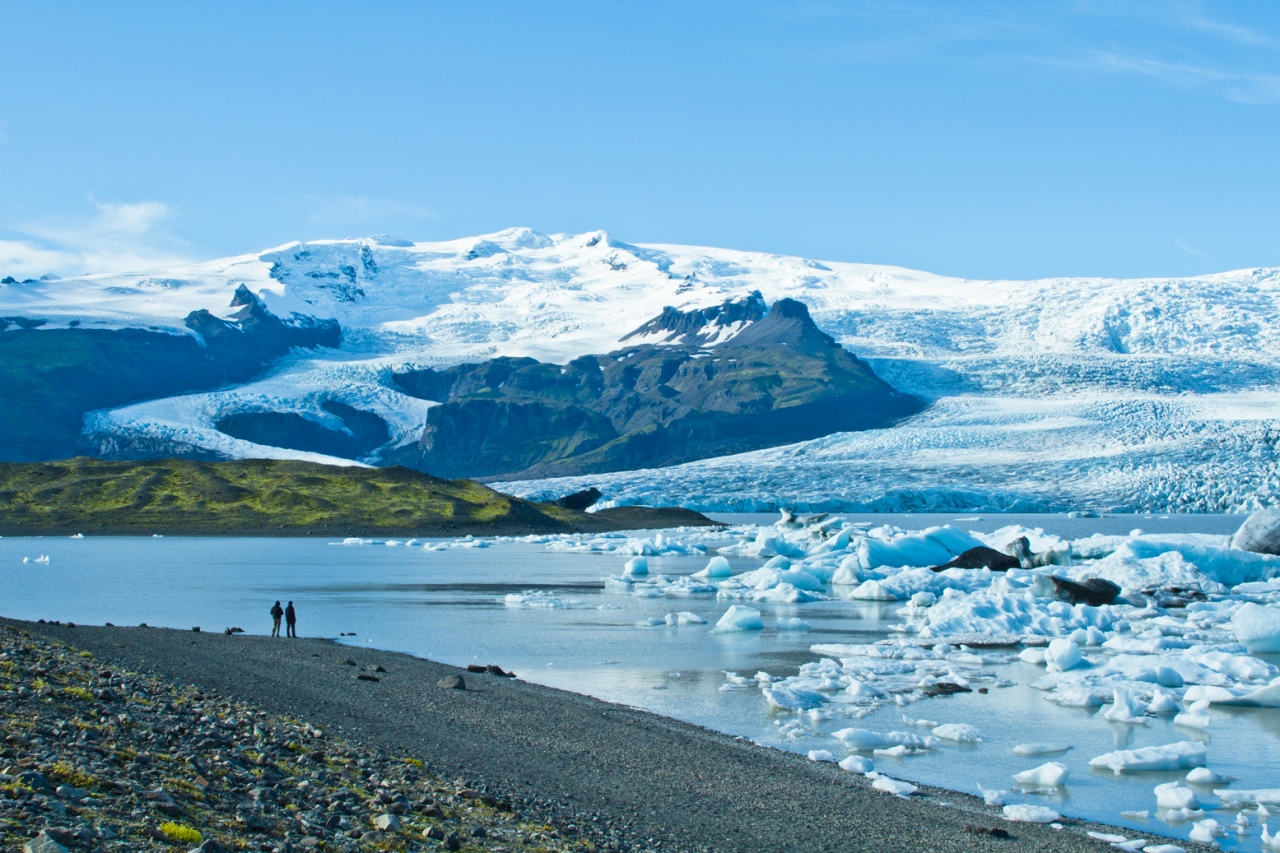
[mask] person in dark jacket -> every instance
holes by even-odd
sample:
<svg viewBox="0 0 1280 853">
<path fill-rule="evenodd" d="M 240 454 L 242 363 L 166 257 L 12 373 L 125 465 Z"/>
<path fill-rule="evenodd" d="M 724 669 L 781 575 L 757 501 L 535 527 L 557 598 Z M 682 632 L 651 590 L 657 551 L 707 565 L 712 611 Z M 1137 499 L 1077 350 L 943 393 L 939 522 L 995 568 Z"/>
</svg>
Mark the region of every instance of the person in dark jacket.
<svg viewBox="0 0 1280 853">
<path fill-rule="evenodd" d="M 280 630 L 281 620 L 284 612 L 278 599 L 274 604 L 270 611 L 273 621 L 271 637 L 280 637 Z"/>
<path fill-rule="evenodd" d="M 287 627 L 287 637 L 296 638 L 296 612 L 292 601 L 289 601 L 284 613 Z"/>
</svg>

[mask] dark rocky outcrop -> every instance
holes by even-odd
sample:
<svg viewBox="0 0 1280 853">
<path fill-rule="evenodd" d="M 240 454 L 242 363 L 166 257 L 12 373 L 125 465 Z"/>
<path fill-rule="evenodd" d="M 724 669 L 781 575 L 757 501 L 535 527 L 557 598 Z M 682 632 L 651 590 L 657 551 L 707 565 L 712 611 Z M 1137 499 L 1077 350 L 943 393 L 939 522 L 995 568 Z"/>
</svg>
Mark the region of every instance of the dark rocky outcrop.
<svg viewBox="0 0 1280 853">
<path fill-rule="evenodd" d="M 259 297 L 242 284 L 235 292 L 230 306 L 239 310 L 225 319 L 216 317 L 206 310 L 192 311 L 183 323 L 202 338 L 211 357 L 223 364 L 225 369 L 237 379 L 249 377 L 261 370 L 263 365 L 295 348 L 337 347 L 340 342 L 341 331 L 337 322 L 294 314 L 289 323 L 271 313 Z"/>
<path fill-rule="evenodd" d="M 337 430 L 293 412 L 258 411 L 234 413 L 221 418 L 214 424 L 218 430 L 233 437 L 263 445 L 283 447 L 343 458 L 359 459 L 367 456 L 388 441 L 390 435 L 386 422 L 378 415 L 335 401 L 326 401 L 321 407 L 339 418 L 346 429 Z"/>
<path fill-rule="evenodd" d="M 643 345 L 602 355 L 584 356 L 561 366 L 524 358 L 502 358 L 440 370 L 415 370 L 396 376 L 404 392 L 442 403 L 430 409 L 420 443 L 386 459 L 446 476 L 529 477 L 593 473 L 661 466 L 793 442 L 837 432 L 884 426 L 923 408 L 920 400 L 897 392 L 813 323 L 804 304 L 784 298 L 726 342 L 709 347 Z M 686 322 L 675 314 L 654 320 L 654 327 L 697 339 L 710 320 Z M 709 318 L 755 316 L 752 300 L 728 303 Z"/>
<path fill-rule="evenodd" d="M 591 487 L 565 496 L 551 502 L 554 505 L 569 509 L 583 511 L 594 505 L 603 495 L 597 487 Z"/>
<path fill-rule="evenodd" d="M 1121 592 L 1121 587 L 1108 580 L 1092 577 L 1077 582 L 1051 575 L 1051 578 L 1057 597 L 1072 604 L 1087 604 L 1093 606 L 1111 604 Z"/>
<path fill-rule="evenodd" d="M 337 346 L 341 333 L 336 322 L 296 316 L 286 321 L 272 315 L 255 295 L 242 286 L 236 293 L 232 307 L 240 309 L 226 321 L 205 311 L 193 312 L 185 322 L 198 336 L 138 329 L 45 329 L 32 322 L 13 323 L 18 327 L 0 333 L 0 388 L 4 389 L 5 405 L 0 408 L 0 461 L 34 461 L 66 458 L 84 450 L 109 451 L 113 448 L 88 448 L 81 434 L 86 412 L 246 381 L 261 371 L 270 361 L 296 347 Z M 149 455 L 144 448 L 133 448 L 125 455 Z M 155 449 L 161 455 L 174 452 L 171 447 Z"/>
</svg>

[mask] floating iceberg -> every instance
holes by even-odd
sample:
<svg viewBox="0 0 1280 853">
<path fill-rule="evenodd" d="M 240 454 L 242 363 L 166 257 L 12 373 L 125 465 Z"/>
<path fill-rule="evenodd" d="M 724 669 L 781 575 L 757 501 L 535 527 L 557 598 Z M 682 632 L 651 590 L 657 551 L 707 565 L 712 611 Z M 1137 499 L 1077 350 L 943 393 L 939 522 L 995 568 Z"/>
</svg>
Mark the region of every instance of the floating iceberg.
<svg viewBox="0 0 1280 853">
<path fill-rule="evenodd" d="M 1050 762 L 1031 769 L 1015 774 L 1013 778 L 1017 784 L 1022 786 L 1055 787 L 1065 784 L 1070 772 L 1066 766 L 1057 762 Z"/>
<path fill-rule="evenodd" d="M 1236 636 L 1246 647 L 1251 654 L 1272 653 L 1280 653 L 1280 607 L 1269 605 L 1265 606 L 1249 602 L 1244 604 L 1236 611 L 1231 620 Z"/>
<path fill-rule="evenodd" d="M 750 631 L 763 629 L 763 623 L 761 619 L 759 610 L 741 605 L 732 605 L 721 617 L 713 630 L 718 632 Z"/>
<path fill-rule="evenodd" d="M 1116 774 L 1135 771 L 1164 771 L 1186 769 L 1206 766 L 1208 748 L 1205 744 L 1185 741 L 1176 743 L 1130 750 L 1115 751 L 1090 759 L 1090 766 L 1096 768 L 1109 768 Z"/>
</svg>

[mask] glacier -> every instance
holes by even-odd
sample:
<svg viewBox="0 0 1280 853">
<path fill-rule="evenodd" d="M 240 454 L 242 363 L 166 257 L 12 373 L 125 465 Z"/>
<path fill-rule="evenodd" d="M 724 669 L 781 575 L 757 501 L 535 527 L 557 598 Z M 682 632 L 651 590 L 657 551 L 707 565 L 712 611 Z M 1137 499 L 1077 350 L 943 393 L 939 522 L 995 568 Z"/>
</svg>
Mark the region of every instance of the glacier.
<svg viewBox="0 0 1280 853">
<path fill-rule="evenodd" d="M 816 323 L 898 388 L 931 400 L 931 407 L 893 428 L 836 434 L 803 443 L 653 470 L 497 484 L 522 497 L 557 497 L 591 485 L 605 493 L 601 506 L 662 503 L 707 511 L 771 511 L 780 507 L 840 511 L 1243 511 L 1275 503 L 1280 490 L 1280 268 L 1252 269 L 1184 279 L 1055 278 L 1036 281 L 979 281 L 879 265 L 844 263 L 715 248 L 625 243 L 603 232 L 549 235 L 520 227 L 473 238 L 419 243 L 384 237 L 291 243 L 265 252 L 142 272 L 0 285 L 0 315 L 43 320 L 42 328 L 142 328 L 184 334 L 186 313 L 202 308 L 222 315 L 238 286 L 247 285 L 276 314 L 337 319 L 344 332 L 340 348 L 293 354 L 248 384 L 91 413 L 84 426 L 93 447 L 105 455 L 144 451 L 356 462 L 235 440 L 215 429 L 217 419 L 236 412 L 274 410 L 337 426 L 320 404 L 332 398 L 375 413 L 387 421 L 393 447 L 417 440 L 429 403 L 402 395 L 390 377 L 396 370 L 443 366 L 504 355 L 560 362 L 617 348 L 621 338 L 670 307 L 707 308 L 758 290 L 769 303 L 786 296 L 806 303 Z"/>
</svg>

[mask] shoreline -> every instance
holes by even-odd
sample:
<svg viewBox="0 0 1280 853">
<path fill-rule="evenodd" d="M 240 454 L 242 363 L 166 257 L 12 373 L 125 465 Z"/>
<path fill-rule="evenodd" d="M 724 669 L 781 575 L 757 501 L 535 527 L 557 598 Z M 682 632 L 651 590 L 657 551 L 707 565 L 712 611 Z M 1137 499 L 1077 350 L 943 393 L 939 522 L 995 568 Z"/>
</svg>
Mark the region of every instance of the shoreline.
<svg viewBox="0 0 1280 853">
<path fill-rule="evenodd" d="M 648 531 L 682 527 L 718 528 L 728 526 L 695 511 L 676 507 L 617 507 L 590 513 L 579 513 L 582 518 L 554 525 L 468 523 L 397 528 L 362 527 L 357 523 L 335 530 L 328 526 L 304 529 L 247 526 L 215 527 L 151 524 L 138 524 L 111 526 L 55 526 L 32 529 L 31 525 L 0 524 L 0 538 L 70 537 L 80 534 L 86 537 L 210 537 L 281 538 L 414 538 L 421 539 L 513 536 Z"/>
<path fill-rule="evenodd" d="M 341 646 L 327 639 L 279 640 L 253 635 L 228 636 L 167 629 L 68 627 L 4 619 L 0 623 L 88 650 L 96 657 L 176 683 L 184 682 L 337 731 L 349 740 L 382 750 L 411 750 L 444 774 L 460 774 L 502 797 L 538 801 L 570 823 L 617 827 L 634 839 L 617 848 L 775 850 L 783 848 L 889 850 L 922 845 L 939 850 L 1074 850 L 1098 845 L 1084 831 L 1118 831 L 1094 822 L 1063 818 L 1064 828 L 1004 821 L 998 810 L 963 792 L 923 786 L 908 800 L 872 790 L 871 780 L 807 758 L 653 714 L 522 681 L 470 673 L 410 655 Z M 383 666 L 378 683 L 355 679 L 347 656 L 369 671 Z M 468 682 L 466 691 L 438 689 L 438 680 L 458 673 Z M 1009 839 L 988 834 L 993 828 L 1007 831 Z"/>
</svg>

